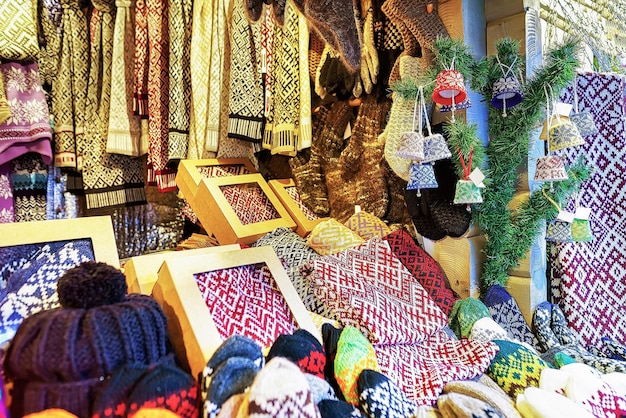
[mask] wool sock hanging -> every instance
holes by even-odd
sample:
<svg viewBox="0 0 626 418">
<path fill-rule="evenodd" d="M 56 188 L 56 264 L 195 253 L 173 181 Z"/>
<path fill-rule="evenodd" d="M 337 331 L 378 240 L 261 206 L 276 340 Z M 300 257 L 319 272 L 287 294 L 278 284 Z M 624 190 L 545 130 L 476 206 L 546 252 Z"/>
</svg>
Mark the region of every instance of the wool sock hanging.
<svg viewBox="0 0 626 418">
<path fill-rule="evenodd" d="M 262 142 L 264 119 L 263 115 L 264 107 L 264 96 L 261 75 L 261 64 L 259 51 L 260 39 L 260 23 L 250 24 L 246 18 L 243 3 L 239 1 L 234 1 L 233 5 L 230 35 L 231 52 L 230 67 L 229 109 L 228 132 L 228 137 L 258 143 Z"/>
<path fill-rule="evenodd" d="M 263 9 L 264 1 L 262 0 L 234 0 L 236 1 L 245 3 L 244 4 L 246 17 L 253 23 L 259 21 L 263 13 Z"/>
<path fill-rule="evenodd" d="M 321 28 L 320 33 L 325 38 L 327 43 L 338 46 L 337 52 L 339 52 L 349 70 L 354 73 L 359 69 L 361 58 L 361 48 L 357 24 L 355 18 L 355 5 L 353 0 L 305 0 L 305 15 L 313 24 L 313 26 Z M 326 38 L 328 36 L 332 37 L 330 39 Z"/>
</svg>

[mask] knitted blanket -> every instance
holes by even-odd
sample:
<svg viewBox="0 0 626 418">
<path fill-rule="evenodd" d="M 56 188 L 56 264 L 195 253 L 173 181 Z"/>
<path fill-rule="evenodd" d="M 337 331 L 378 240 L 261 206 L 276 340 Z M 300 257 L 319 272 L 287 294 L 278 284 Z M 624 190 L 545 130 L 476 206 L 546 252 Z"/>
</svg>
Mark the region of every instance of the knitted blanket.
<svg viewBox="0 0 626 418">
<path fill-rule="evenodd" d="M 111 75 L 111 61 L 113 46 L 114 12 L 115 8 L 113 0 L 93 0 L 94 9 L 91 16 L 90 28 L 91 44 L 91 61 L 87 99 L 87 123 L 85 129 L 85 142 L 82 146 L 84 153 L 84 161 L 83 178 L 87 210 L 93 212 L 105 208 L 126 206 L 146 203 L 142 160 L 118 154 L 110 154 L 106 152 L 106 140 L 110 107 Z"/>
<path fill-rule="evenodd" d="M 626 310 L 624 302 L 626 295 L 626 261 L 622 255 L 626 244 L 626 194 L 624 190 L 624 160 L 626 156 L 624 145 L 626 138 L 626 77 L 616 74 L 584 73 L 577 76 L 577 90 L 579 101 L 579 110 L 591 112 L 599 133 L 585 137 L 585 145 L 564 150 L 562 157 L 566 164 L 572 164 L 582 153 L 594 169 L 590 178 L 583 184 L 579 192 L 580 206 L 591 208 L 590 222 L 594 238 L 591 242 L 552 244 L 550 249 L 552 297 L 562 309 L 570 327 L 578 333 L 583 343 L 597 344 L 602 336 L 608 336 L 622 344 L 626 344 Z M 562 100 L 573 104 L 571 88 L 563 94 Z"/>
</svg>

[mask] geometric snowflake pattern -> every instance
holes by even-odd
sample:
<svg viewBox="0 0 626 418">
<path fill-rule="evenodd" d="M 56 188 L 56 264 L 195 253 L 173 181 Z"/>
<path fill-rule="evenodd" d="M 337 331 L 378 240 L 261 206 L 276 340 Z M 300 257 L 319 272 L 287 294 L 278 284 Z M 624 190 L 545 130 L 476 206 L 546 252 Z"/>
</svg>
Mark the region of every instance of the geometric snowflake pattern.
<svg viewBox="0 0 626 418">
<path fill-rule="evenodd" d="M 195 276 L 197 285 L 223 340 L 233 335 L 238 334 L 248 337 L 265 347 L 269 347 L 280 334 L 291 334 L 297 328 L 295 319 L 266 264 L 259 263 L 201 273 Z"/>
<path fill-rule="evenodd" d="M 372 238 L 363 245 L 309 262 L 313 269 L 308 277 L 316 298 L 326 306 L 330 315 L 322 315 L 338 320 L 344 325 L 351 325 L 357 328 L 375 344 L 419 343 L 447 325 L 447 317 L 439 307 L 435 304 L 426 291 L 393 253 L 386 242 L 379 238 Z"/>
<path fill-rule="evenodd" d="M 585 137 L 585 145 L 565 149 L 562 155 L 566 165 L 572 164 L 582 153 L 594 170 L 579 192 L 580 205 L 591 209 L 591 228 L 595 239 L 589 242 L 571 243 L 552 243 L 550 251 L 553 302 L 559 305 L 565 314 L 569 326 L 577 332 L 584 345 L 595 345 L 604 336 L 608 336 L 626 345 L 626 258 L 623 253 L 626 246 L 626 126 L 626 76 L 615 74 L 589 73 L 578 74 L 577 89 L 580 111 L 587 111 L 591 113 L 599 132 Z M 573 91 L 570 87 L 563 94 L 560 100 L 573 103 Z"/>
<path fill-rule="evenodd" d="M 246 185 L 233 185 L 221 186 L 220 189 L 242 224 L 245 225 L 276 219 L 280 216 L 267 196 L 259 186 L 254 184 L 248 184 Z"/>
<path fill-rule="evenodd" d="M 466 339 L 459 340 L 453 339 L 444 330 L 440 330 L 421 343 L 413 344 L 374 345 L 378 364 L 381 372 L 397 384 L 407 397 L 420 405 L 434 406 L 446 383 L 456 380 L 467 380 L 476 378 L 482 375 L 488 368 L 498 351 L 498 347 L 495 343 Z"/>
<path fill-rule="evenodd" d="M 292 186 L 290 187 L 286 187 L 285 190 L 294 201 L 299 209 L 302 211 L 308 220 L 314 220 L 319 219 L 319 216 L 305 205 L 300 196 L 296 187 Z"/>
</svg>

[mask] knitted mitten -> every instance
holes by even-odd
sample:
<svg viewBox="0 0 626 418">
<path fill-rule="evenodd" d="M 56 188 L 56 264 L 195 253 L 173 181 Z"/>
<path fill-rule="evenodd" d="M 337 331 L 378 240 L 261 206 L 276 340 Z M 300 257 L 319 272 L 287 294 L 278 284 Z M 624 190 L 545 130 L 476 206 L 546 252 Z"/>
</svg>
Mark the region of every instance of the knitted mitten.
<svg viewBox="0 0 626 418">
<path fill-rule="evenodd" d="M 533 334 L 524 317 L 516 301 L 504 287 L 496 284 L 491 286 L 487 291 L 483 300 L 495 322 L 502 326 L 512 338 L 516 339 L 535 347 L 536 345 Z"/>
<path fill-rule="evenodd" d="M 375 351 L 373 346 L 369 340 L 356 328 L 351 326 L 346 326 L 341 333 L 337 346 L 337 352 L 335 356 L 334 365 L 335 376 L 346 401 L 354 405 L 359 404 L 359 396 L 357 384 L 358 378 L 363 370 L 379 370 Z"/>
<path fill-rule="evenodd" d="M 567 321 L 562 311 L 558 305 L 554 304 L 552 305 L 551 322 L 551 327 L 554 333 L 557 337 L 562 345 L 575 345 L 579 344 L 579 338 L 572 329 L 568 326 Z"/>
<path fill-rule="evenodd" d="M 354 73 L 359 69 L 361 58 L 361 46 L 359 32 L 355 18 L 355 7 L 352 0 L 305 0 L 305 16 L 312 22 L 314 27 L 321 28 L 320 33 L 323 37 L 330 36 L 332 37 L 326 41 L 332 45 L 338 45 L 340 54 L 345 62 L 346 66 Z"/>
<path fill-rule="evenodd" d="M 263 9 L 263 0 L 244 0 L 244 5 L 246 13 L 248 20 L 252 22 L 256 22 L 260 19 Z"/>
<path fill-rule="evenodd" d="M 413 400 L 409 399 L 395 383 L 385 375 L 377 371 L 366 369 L 361 372 L 357 381 L 357 388 L 359 396 L 359 404 L 368 417 L 390 417 L 395 416 L 402 417 L 417 416 L 418 406 Z M 380 401 L 384 398 L 384 402 Z"/>
<path fill-rule="evenodd" d="M 544 301 L 535 308 L 532 318 L 532 330 L 538 341 L 538 347 L 541 352 L 545 352 L 552 348 L 561 344 L 551 327 L 552 308 L 552 304 L 546 301 Z"/>
<path fill-rule="evenodd" d="M 626 361 L 626 346 L 622 344 L 607 336 L 601 338 L 603 345 L 602 351 L 606 354 L 607 357 L 612 358 L 616 360 Z"/>
</svg>

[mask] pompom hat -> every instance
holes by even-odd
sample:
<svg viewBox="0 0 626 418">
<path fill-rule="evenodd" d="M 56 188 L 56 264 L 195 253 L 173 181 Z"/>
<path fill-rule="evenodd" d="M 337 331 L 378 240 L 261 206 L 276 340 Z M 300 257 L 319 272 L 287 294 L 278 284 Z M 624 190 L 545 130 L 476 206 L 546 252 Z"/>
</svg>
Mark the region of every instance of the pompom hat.
<svg viewBox="0 0 626 418">
<path fill-rule="evenodd" d="M 150 296 L 138 294 L 126 294 L 127 289 L 124 275 L 117 269 L 104 263 L 89 261 L 72 268 L 59 278 L 57 289 L 62 307 L 37 313 L 23 320 L 8 348 L 4 363 L 4 369 L 7 377 L 14 382 L 14 398 L 23 400 L 24 407 L 29 409 L 19 412 L 28 413 L 52 407 L 64 408 L 80 416 L 85 412 L 85 405 L 76 404 L 81 399 L 88 399 L 91 391 L 95 389 L 104 378 L 123 365 L 133 362 L 149 365 L 156 362 L 166 354 L 167 327 L 165 314 L 155 300 Z M 62 397 L 50 396 L 50 392 L 58 392 L 61 384 L 66 387 Z"/>
</svg>

